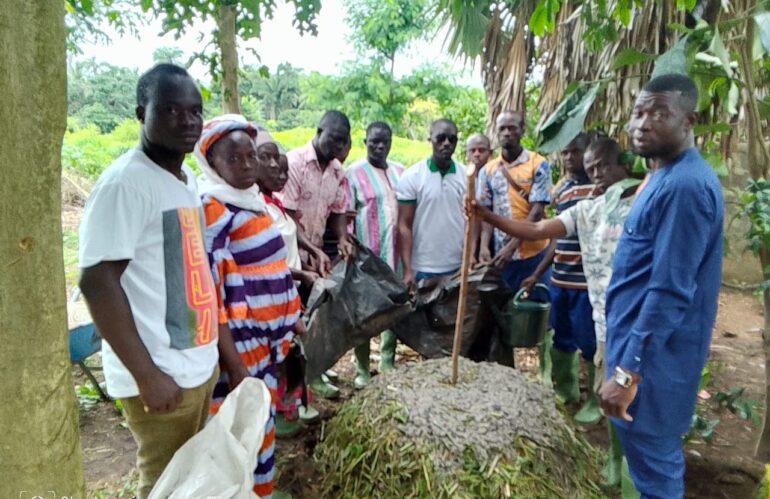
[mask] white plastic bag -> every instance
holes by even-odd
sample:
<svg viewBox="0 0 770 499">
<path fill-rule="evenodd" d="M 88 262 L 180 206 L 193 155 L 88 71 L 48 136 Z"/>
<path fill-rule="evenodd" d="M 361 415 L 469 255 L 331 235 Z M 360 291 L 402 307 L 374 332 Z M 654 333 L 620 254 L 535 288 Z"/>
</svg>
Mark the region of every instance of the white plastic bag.
<svg viewBox="0 0 770 499">
<path fill-rule="evenodd" d="M 188 441 L 177 451 L 150 493 L 149 499 L 205 499 L 213 497 L 224 499 L 259 499 L 253 491 L 253 473 L 264 437 L 265 428 L 270 412 L 271 396 L 264 382 L 255 378 L 247 378 L 232 392 L 225 399 L 216 415 L 210 419 L 204 429 Z"/>
</svg>

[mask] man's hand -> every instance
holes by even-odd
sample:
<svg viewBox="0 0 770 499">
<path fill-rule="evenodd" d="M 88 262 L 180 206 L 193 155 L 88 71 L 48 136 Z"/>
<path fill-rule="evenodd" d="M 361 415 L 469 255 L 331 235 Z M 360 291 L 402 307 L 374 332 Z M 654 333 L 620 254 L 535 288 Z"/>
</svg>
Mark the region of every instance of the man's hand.
<svg viewBox="0 0 770 499">
<path fill-rule="evenodd" d="M 487 207 L 480 205 L 476 199 L 472 197 L 466 196 L 465 201 L 465 215 L 468 220 L 472 217 L 475 217 L 481 220 L 485 220 L 486 216 L 490 211 Z"/>
<path fill-rule="evenodd" d="M 294 333 L 299 336 L 304 336 L 307 332 L 306 326 L 303 317 L 299 317 L 295 325 L 294 332 Z"/>
<path fill-rule="evenodd" d="M 415 277 L 412 271 L 410 270 L 404 270 L 403 279 L 404 282 L 411 292 L 413 292 L 416 286 Z"/>
<path fill-rule="evenodd" d="M 492 259 L 491 252 L 489 248 L 490 247 L 481 247 L 479 250 L 479 256 L 478 261 L 482 264 L 490 262 Z"/>
<path fill-rule="evenodd" d="M 513 256 L 516 250 L 518 245 L 508 244 L 493 258 L 492 263 L 496 268 L 500 269 L 512 261 Z"/>
<path fill-rule="evenodd" d="M 326 277 L 331 271 L 331 261 L 327 255 L 320 249 L 316 249 L 313 255 L 310 256 L 311 261 L 310 263 L 312 268 L 322 277 Z"/>
<path fill-rule="evenodd" d="M 249 372 L 243 364 L 240 364 L 227 369 L 228 379 L 228 383 L 230 391 L 234 390 L 242 381 L 250 376 Z"/>
<path fill-rule="evenodd" d="M 522 281 L 519 288 L 524 288 L 526 293 L 529 294 L 537 283 L 541 280 L 539 275 L 533 274 Z"/>
<path fill-rule="evenodd" d="M 316 280 L 320 277 L 318 273 L 314 271 L 310 270 L 302 270 L 299 274 L 299 280 L 301 285 L 310 289 L 312 288 Z"/>
<path fill-rule="evenodd" d="M 346 261 L 351 261 L 357 254 L 358 249 L 353 238 L 349 235 L 339 241 L 338 246 L 338 251 L 341 257 Z"/>
<path fill-rule="evenodd" d="M 605 416 L 616 417 L 629 422 L 633 421 L 633 418 L 628 414 L 627 410 L 635 398 L 638 391 L 638 384 L 635 380 L 630 387 L 624 388 L 615 382 L 613 378 L 604 381 L 599 392 L 600 404 Z"/>
<path fill-rule="evenodd" d="M 141 380 L 137 380 L 138 387 L 140 392 L 140 397 L 145 407 L 145 411 L 152 414 L 159 414 L 173 412 L 182 400 L 182 390 L 171 377 L 160 370 L 156 368 L 153 373 Z"/>
</svg>

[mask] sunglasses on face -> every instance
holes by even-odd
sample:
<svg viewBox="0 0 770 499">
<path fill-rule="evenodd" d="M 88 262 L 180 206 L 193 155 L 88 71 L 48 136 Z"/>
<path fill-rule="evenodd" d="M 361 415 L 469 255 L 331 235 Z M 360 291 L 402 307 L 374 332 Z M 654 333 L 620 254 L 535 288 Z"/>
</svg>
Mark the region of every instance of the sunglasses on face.
<svg viewBox="0 0 770 499">
<path fill-rule="evenodd" d="M 443 143 L 443 142 L 448 140 L 451 144 L 456 144 L 458 140 L 458 136 L 456 135 L 439 134 L 435 137 L 435 141 L 439 143 Z"/>
</svg>

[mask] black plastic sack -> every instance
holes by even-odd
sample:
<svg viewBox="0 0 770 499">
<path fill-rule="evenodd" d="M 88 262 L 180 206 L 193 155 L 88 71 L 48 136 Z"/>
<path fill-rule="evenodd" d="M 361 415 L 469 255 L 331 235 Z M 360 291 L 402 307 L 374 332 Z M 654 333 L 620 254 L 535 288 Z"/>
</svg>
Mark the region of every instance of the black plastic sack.
<svg viewBox="0 0 770 499">
<path fill-rule="evenodd" d="M 425 357 L 434 358 L 449 356 L 452 352 L 460 284 L 460 273 L 448 277 L 430 279 L 420 282 L 417 292 L 415 310 L 395 325 L 392 330 L 402 342 Z M 485 266 L 470 271 L 468 279 L 468 295 L 463 326 L 463 334 L 460 355 L 475 360 L 496 360 L 499 338 L 499 326 L 489 306 L 490 302 L 500 306 L 512 297 L 512 292 L 501 279 L 499 271 L 490 266 Z"/>
<path fill-rule="evenodd" d="M 368 341 L 374 336 L 391 327 L 410 312 L 413 307 L 407 288 L 402 281 L 385 262 L 366 248 L 359 246 L 358 255 L 350 264 L 342 261 L 334 266 L 329 277 L 317 280 L 309 297 L 306 314 L 308 318 L 307 333 L 302 339 L 306 361 L 306 376 L 308 380 L 315 379 L 332 366 L 350 349 Z"/>
</svg>

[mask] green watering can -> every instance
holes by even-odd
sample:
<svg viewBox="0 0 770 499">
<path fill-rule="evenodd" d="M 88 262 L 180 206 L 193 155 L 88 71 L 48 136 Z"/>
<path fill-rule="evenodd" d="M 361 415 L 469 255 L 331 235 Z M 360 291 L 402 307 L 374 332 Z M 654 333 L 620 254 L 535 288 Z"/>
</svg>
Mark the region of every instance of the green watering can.
<svg viewBox="0 0 770 499">
<path fill-rule="evenodd" d="M 501 330 L 501 341 L 507 348 L 532 348 L 542 343 L 549 325 L 550 303 L 533 301 L 523 297 L 526 291 L 523 287 L 514 296 L 512 300 L 508 301 L 501 307 L 492 302 L 487 302 Z M 548 287 L 539 282 L 535 287 L 543 290 L 548 294 Z"/>
</svg>

